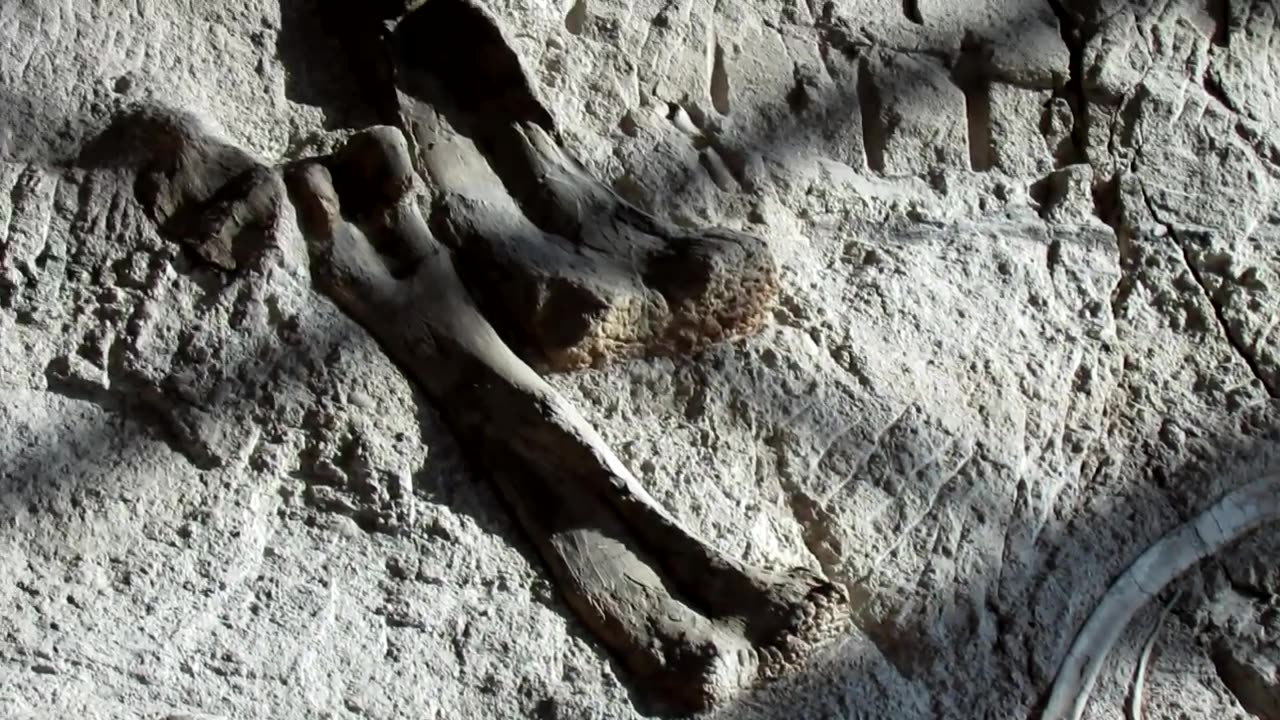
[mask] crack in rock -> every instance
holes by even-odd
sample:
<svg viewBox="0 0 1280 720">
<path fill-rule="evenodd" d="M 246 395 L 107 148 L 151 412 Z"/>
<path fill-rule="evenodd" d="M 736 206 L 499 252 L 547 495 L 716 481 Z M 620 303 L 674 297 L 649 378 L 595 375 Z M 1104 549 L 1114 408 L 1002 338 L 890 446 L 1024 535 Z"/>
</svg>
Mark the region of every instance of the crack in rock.
<svg viewBox="0 0 1280 720">
<path fill-rule="evenodd" d="M 1088 116 L 1087 109 L 1087 98 L 1084 88 L 1084 72 L 1083 63 L 1084 51 L 1092 33 L 1088 33 L 1079 20 L 1063 5 L 1062 0 L 1046 0 L 1058 20 L 1060 35 L 1069 52 L 1069 66 L 1065 83 L 1055 92 L 1055 96 L 1065 98 L 1069 104 L 1073 115 L 1073 125 L 1071 131 L 1071 148 L 1070 157 L 1061 157 L 1057 160 L 1062 166 L 1089 161 L 1088 155 L 1086 125 Z"/>
<path fill-rule="evenodd" d="M 1241 360 L 1269 397 L 1274 400 L 1280 400 L 1280 388 L 1268 381 L 1257 358 L 1243 342 L 1231 330 L 1222 305 L 1214 295 L 1202 273 L 1197 266 L 1187 245 L 1173 226 L 1161 220 L 1154 204 L 1144 188 L 1141 194 L 1148 210 L 1157 223 L 1164 227 L 1179 248 L 1183 263 L 1201 291 L 1204 298 L 1211 308 L 1215 319 L 1228 345 Z"/>
</svg>

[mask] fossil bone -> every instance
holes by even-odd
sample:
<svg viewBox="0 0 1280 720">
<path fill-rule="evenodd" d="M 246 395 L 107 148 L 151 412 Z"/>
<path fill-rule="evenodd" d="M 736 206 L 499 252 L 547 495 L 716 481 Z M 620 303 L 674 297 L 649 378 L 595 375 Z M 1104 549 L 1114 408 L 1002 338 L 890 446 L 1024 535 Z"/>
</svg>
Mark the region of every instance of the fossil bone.
<svg viewBox="0 0 1280 720">
<path fill-rule="evenodd" d="M 1151 657 L 1154 647 L 1168 615 L 1182 594 L 1177 592 L 1162 608 L 1151 631 L 1140 653 L 1133 678 L 1127 714 L 1128 720 L 1143 720 L 1143 702 L 1146 678 Z"/>
<path fill-rule="evenodd" d="M 233 272 L 253 250 L 246 229 L 289 227 L 270 221 L 272 213 L 294 211 L 308 248 L 313 284 L 370 333 L 437 406 L 477 468 L 489 476 L 550 569 L 567 603 L 666 708 L 687 712 L 716 705 L 758 681 L 779 677 L 842 631 L 848 619 L 846 590 L 801 567 L 777 571 L 748 566 L 725 555 L 688 530 L 647 492 L 579 412 L 509 348 L 473 300 L 454 268 L 454 251 L 438 240 L 418 208 L 425 191 L 402 131 L 381 125 L 355 134 L 334 154 L 275 168 L 255 162 L 245 165 L 227 144 L 201 133 L 197 124 L 173 122 L 181 141 L 158 145 L 139 171 L 138 197 L 165 234 L 190 246 L 199 258 Z M 215 187 L 201 169 L 214 167 L 223 187 Z M 486 224 L 467 233 L 503 232 L 502 225 Z M 690 293 L 691 305 L 721 301 Z M 534 266 L 540 258 L 535 248 L 522 261 Z M 489 222 L 493 215 L 468 216 Z"/>
<path fill-rule="evenodd" d="M 1262 525 L 1280 518 L 1280 473 L 1261 477 L 1226 495 L 1195 517 L 1169 532 L 1140 555 L 1112 584 L 1077 635 L 1061 664 L 1041 716 L 1042 720 L 1080 720 L 1103 661 L 1133 615 L 1174 579 L 1201 560 L 1214 554 L 1230 543 Z"/>
<path fill-rule="evenodd" d="M 689 230 L 674 227 L 626 203 L 587 172 L 564 148 L 497 26 L 475 6 L 461 0 L 433 0 L 389 26 L 352 23 L 375 94 L 385 91 L 389 124 L 359 131 L 334 153 L 274 167 L 257 162 L 186 115 L 149 110 L 116 123 L 108 137 L 155 137 L 159 141 L 122 143 L 139 151 L 137 197 L 163 232 L 212 265 L 233 273 L 250 257 L 263 229 L 299 228 L 305 239 L 313 284 L 367 331 L 436 405 L 475 467 L 490 478 L 549 568 L 567 604 L 667 710 L 699 710 L 724 702 L 745 686 L 781 676 L 842 631 L 849 619 L 846 589 L 804 568 L 773 570 L 743 564 L 699 538 L 649 495 L 583 416 L 533 369 L 567 370 L 629 356 L 692 351 L 757 330 L 776 291 L 776 272 L 766 244 L 759 238 L 725 229 Z M 441 56 L 470 51 L 475 76 L 467 84 L 444 69 Z M 296 212 L 298 223 L 271 223 L 272 213 Z M 348 11 L 365 22 L 376 17 L 358 9 Z"/>
<path fill-rule="evenodd" d="M 309 243 L 314 247 L 313 270 L 318 286 L 372 334 L 433 399 L 477 462 L 486 469 L 545 559 L 570 605 L 601 638 L 618 652 L 637 675 L 680 707 L 704 707 L 722 701 L 757 678 L 775 677 L 839 629 L 843 590 L 806 571 L 768 572 L 733 561 L 687 530 L 646 492 L 578 411 L 508 348 L 474 304 L 454 270 L 450 251 L 436 240 L 413 202 L 414 176 L 406 142 L 398 130 L 380 126 L 356 136 L 327 163 L 306 163 L 290 170 L 287 181 Z M 397 259 L 402 269 L 395 274 L 374 248 Z"/>
</svg>

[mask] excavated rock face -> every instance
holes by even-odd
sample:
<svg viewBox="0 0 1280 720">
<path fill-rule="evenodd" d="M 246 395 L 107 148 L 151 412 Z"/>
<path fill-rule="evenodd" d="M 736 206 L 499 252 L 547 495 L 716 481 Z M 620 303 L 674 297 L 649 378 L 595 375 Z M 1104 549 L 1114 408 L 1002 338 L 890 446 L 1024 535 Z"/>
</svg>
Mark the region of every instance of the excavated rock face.
<svg viewBox="0 0 1280 720">
<path fill-rule="evenodd" d="M 719 715 L 726 717 L 1037 717 L 1085 619 L 1136 557 L 1222 496 L 1275 469 L 1280 387 L 1280 101 L 1277 8 L 1270 2 L 650 2 L 484 3 L 481 26 L 462 0 L 324 4 L 300 0 L 0 3 L 0 683 L 0 717 L 639 717 L 680 689 L 641 681 L 637 656 L 712 668 Z M 731 568 L 796 567 L 801 588 L 825 576 L 850 603 L 821 603 L 818 626 L 848 625 L 834 643 L 770 646 L 750 602 L 689 601 L 715 631 L 683 617 L 653 636 L 739 638 L 770 649 L 762 684 L 730 662 L 697 665 L 697 654 L 621 652 L 565 581 L 513 492 L 533 492 L 575 528 L 607 501 L 547 483 L 574 446 L 521 435 L 540 415 L 497 436 L 445 374 L 389 354 L 385 335 L 412 331 L 414 309 L 376 314 L 383 338 L 319 286 L 316 242 L 286 169 L 339 154 L 378 124 L 398 127 L 418 183 L 384 190 L 344 169 L 330 173 L 346 226 L 400 227 L 410 206 L 452 259 L 467 293 L 510 348 L 547 380 L 690 537 L 704 538 Z M 1111 718 L 1139 695 L 1147 716 L 1276 717 L 1280 537 L 1273 522 L 1201 562 L 1136 614 L 1099 671 L 1089 714 Z M 606 568 L 644 544 L 647 568 L 688 597 L 736 586 L 678 570 L 690 545 L 623 519 L 626 530 L 586 548 Z M 423 258 L 394 244 L 374 248 L 390 277 L 404 283 Z M 1143 648 L 1167 601 L 1174 601 L 1148 656 Z M 514 491 L 511 467 L 542 473 Z M 540 466 L 529 447 L 560 447 Z"/>
</svg>

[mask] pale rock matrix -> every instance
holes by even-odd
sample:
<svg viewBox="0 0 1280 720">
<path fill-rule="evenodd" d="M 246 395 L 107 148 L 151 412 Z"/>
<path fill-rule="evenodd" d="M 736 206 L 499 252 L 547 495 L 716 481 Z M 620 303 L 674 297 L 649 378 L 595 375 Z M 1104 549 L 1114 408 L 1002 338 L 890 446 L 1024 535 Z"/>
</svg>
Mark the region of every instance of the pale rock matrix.
<svg viewBox="0 0 1280 720">
<path fill-rule="evenodd" d="M 0 718 L 386 718 L 1228 718 L 1280 720 L 1280 12 L 1270 0 L 384 0 L 363 3 L 310 0 L 0 0 Z"/>
</svg>

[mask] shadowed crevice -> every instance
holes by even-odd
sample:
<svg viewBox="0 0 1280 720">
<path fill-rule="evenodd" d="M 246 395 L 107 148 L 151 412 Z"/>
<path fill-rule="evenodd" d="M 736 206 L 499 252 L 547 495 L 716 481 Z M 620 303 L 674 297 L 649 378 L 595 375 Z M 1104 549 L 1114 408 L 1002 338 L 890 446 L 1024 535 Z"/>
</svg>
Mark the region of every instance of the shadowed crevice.
<svg viewBox="0 0 1280 720">
<path fill-rule="evenodd" d="M 990 87 L 990 66 L 991 48 L 969 37 L 963 42 L 960 55 L 952 72 L 952 77 L 964 95 L 965 101 L 969 161 L 971 171 L 985 172 L 994 168 L 995 158 Z"/>
<path fill-rule="evenodd" d="M 1080 18 L 1063 4 L 1063 0 L 1046 0 L 1057 18 L 1062 41 L 1069 51 L 1069 65 L 1066 79 L 1062 86 L 1055 92 L 1055 96 L 1065 98 L 1070 106 L 1074 120 L 1070 136 L 1072 141 L 1069 155 L 1057 157 L 1060 167 L 1089 161 L 1087 124 L 1089 120 L 1088 103 L 1084 85 L 1084 52 L 1093 31 L 1084 26 Z"/>
<path fill-rule="evenodd" d="M 857 74 L 857 94 L 859 101 L 860 117 L 862 124 L 862 136 L 868 169 L 876 173 L 884 173 L 886 168 L 886 152 L 888 140 L 888 128 L 885 127 L 882 98 L 872 74 L 872 60 L 866 56 L 859 64 Z"/>
</svg>

